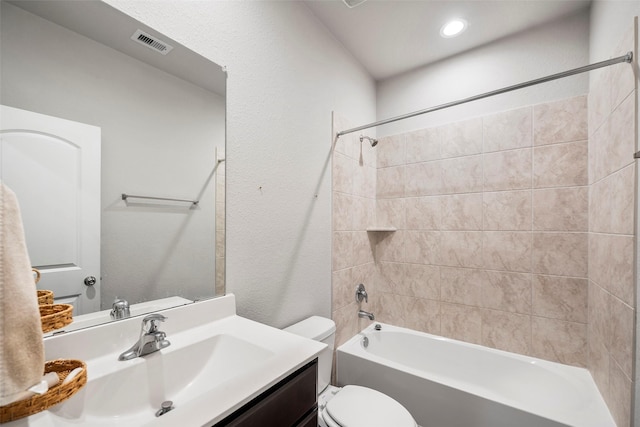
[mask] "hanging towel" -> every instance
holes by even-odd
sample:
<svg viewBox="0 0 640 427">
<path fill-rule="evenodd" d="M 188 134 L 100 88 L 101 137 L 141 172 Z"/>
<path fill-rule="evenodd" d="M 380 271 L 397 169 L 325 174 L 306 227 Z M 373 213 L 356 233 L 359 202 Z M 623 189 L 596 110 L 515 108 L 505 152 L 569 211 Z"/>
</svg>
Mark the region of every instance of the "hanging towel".
<svg viewBox="0 0 640 427">
<path fill-rule="evenodd" d="M 6 405 L 14 400 L 30 387 L 42 380 L 44 366 L 44 349 L 42 331 L 35 284 L 25 241 L 24 232 L 18 204 L 15 194 L 0 180 L 0 406 Z"/>
</svg>

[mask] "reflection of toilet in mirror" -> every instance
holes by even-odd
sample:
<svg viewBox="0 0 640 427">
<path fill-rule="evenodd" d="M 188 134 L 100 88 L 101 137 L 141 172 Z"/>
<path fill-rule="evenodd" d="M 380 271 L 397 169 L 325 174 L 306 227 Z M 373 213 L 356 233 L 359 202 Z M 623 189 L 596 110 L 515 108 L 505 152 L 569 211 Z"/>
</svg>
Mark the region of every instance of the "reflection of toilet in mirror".
<svg viewBox="0 0 640 427">
<path fill-rule="evenodd" d="M 341 388 L 329 384 L 331 375 L 336 327 L 332 320 L 317 316 L 313 316 L 284 329 L 291 333 L 325 343 L 329 346 L 320 354 L 318 361 L 318 423 L 320 427 L 416 427 L 417 425 L 410 413 L 399 402 L 384 394 L 370 388 L 352 385 L 347 385 Z"/>
</svg>

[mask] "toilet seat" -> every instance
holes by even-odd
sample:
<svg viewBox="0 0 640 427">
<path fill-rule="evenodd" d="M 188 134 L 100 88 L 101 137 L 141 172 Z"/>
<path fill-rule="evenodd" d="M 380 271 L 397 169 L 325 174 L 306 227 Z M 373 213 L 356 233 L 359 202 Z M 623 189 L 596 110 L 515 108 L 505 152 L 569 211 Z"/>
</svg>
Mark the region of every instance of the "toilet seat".
<svg viewBox="0 0 640 427">
<path fill-rule="evenodd" d="M 327 404 L 320 414 L 328 427 L 416 427 L 415 421 L 408 411 L 399 403 L 390 397 L 373 389 L 352 385 L 347 385 L 340 390 Z"/>
</svg>

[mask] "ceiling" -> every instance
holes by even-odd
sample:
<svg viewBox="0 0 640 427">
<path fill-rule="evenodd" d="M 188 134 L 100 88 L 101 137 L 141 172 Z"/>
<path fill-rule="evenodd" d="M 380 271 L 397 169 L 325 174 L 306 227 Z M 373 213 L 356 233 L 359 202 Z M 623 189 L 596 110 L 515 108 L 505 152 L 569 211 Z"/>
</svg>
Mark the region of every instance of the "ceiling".
<svg viewBox="0 0 640 427">
<path fill-rule="evenodd" d="M 378 81 L 440 60 L 579 11 L 589 7 L 591 0 L 512 0 L 508 1 L 490 0 L 461 1 L 409 0 L 368 0 L 353 8 L 348 8 L 342 0 L 306 0 L 306 4 L 318 18 L 370 73 Z M 453 18 L 464 18 L 468 23 L 467 30 L 457 37 L 445 39 L 440 36 L 440 29 L 444 23 Z"/>
</svg>

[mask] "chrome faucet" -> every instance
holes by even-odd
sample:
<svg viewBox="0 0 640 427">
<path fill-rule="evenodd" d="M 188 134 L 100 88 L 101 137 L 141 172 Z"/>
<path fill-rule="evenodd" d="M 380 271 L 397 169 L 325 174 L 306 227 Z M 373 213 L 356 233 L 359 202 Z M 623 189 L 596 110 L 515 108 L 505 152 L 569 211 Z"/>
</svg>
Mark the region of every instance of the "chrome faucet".
<svg viewBox="0 0 640 427">
<path fill-rule="evenodd" d="M 116 297 L 112 305 L 112 309 L 110 313 L 111 318 L 115 320 L 122 319 L 130 317 L 130 310 L 128 301 Z"/>
<path fill-rule="evenodd" d="M 363 284 L 359 284 L 356 288 L 355 299 L 356 297 L 356 302 L 360 303 L 364 299 L 366 303 L 367 301 L 368 303 L 368 295 L 365 288 Z"/>
<path fill-rule="evenodd" d="M 358 315 L 359 318 L 368 318 L 373 321 L 374 319 L 375 321 L 375 317 L 373 313 L 362 310 L 359 310 Z"/>
<path fill-rule="evenodd" d="M 158 330 L 157 322 L 161 322 L 167 319 L 166 317 L 159 313 L 155 313 L 146 316 L 143 318 L 140 336 L 138 341 L 131 348 L 124 352 L 119 356 L 118 360 L 122 361 L 129 360 L 158 351 L 169 346 L 170 342 L 166 338 L 166 334 L 163 332 Z"/>
</svg>

